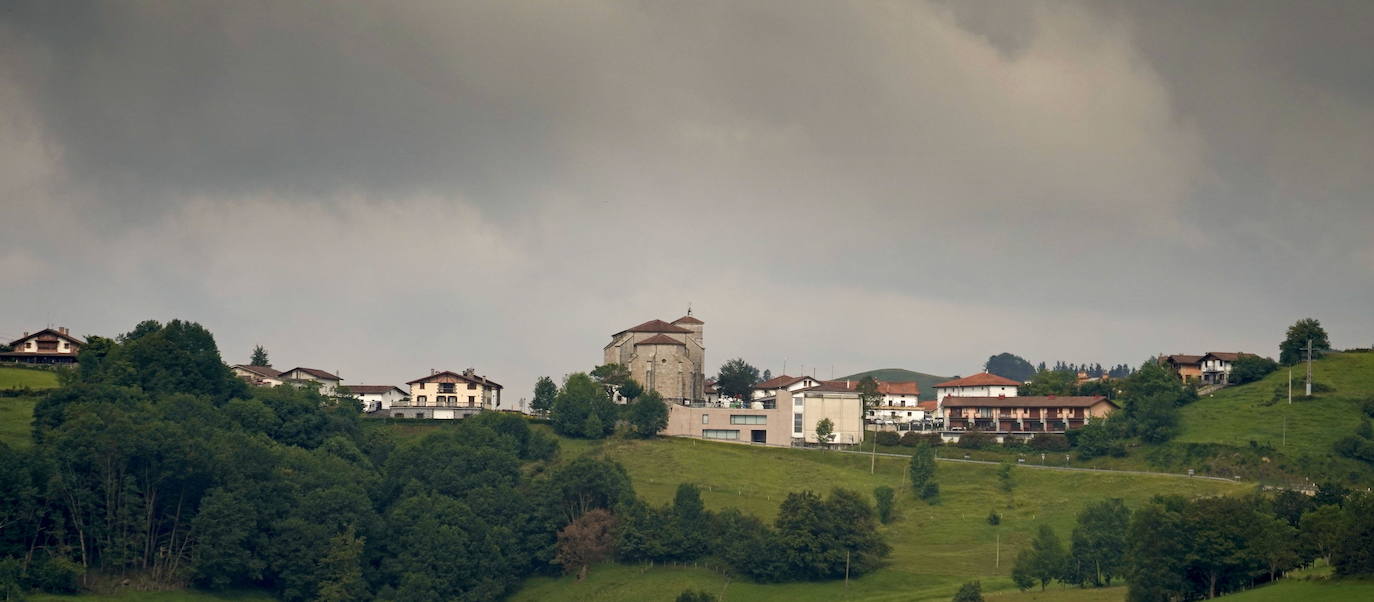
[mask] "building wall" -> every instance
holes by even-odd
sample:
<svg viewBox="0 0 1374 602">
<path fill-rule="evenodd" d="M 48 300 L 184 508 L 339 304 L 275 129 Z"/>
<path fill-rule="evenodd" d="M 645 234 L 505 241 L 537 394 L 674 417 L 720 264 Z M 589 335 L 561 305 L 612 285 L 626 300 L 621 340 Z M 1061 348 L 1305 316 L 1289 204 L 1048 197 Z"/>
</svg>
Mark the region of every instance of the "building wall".
<svg viewBox="0 0 1374 602">
<path fill-rule="evenodd" d="M 776 409 L 743 409 L 683 406 L 679 404 L 670 404 L 669 421 L 664 435 L 709 439 L 707 431 L 725 432 L 737 431 L 737 439 L 714 439 L 745 443 L 754 442 L 753 431 L 763 431 L 764 443 L 770 445 L 787 445 L 791 444 L 790 419 L 791 414 L 787 406 Z M 732 417 L 762 416 L 764 424 L 739 424 L 732 422 Z M 736 422 L 757 419 L 745 419 L 735 418 Z"/>
<path fill-rule="evenodd" d="M 318 383 L 320 384 L 319 392 L 323 395 L 328 396 L 332 396 L 336 393 L 335 389 L 339 381 L 335 381 L 323 380 L 303 371 L 293 370 L 280 375 L 284 379 L 293 379 Z"/>
<path fill-rule="evenodd" d="M 485 385 L 474 384 L 453 375 L 440 374 L 420 382 L 410 384 L 410 398 L 414 407 L 464 407 L 493 408 L 495 400 L 499 398 L 499 390 Z M 441 384 L 454 384 L 453 393 L 441 393 Z"/>
<path fill-rule="evenodd" d="M 936 387 L 937 401 L 942 404 L 945 397 L 949 396 L 968 397 L 1016 397 L 1018 393 L 1018 387 L 1006 385 L 992 386 L 950 387 Z"/>
<path fill-rule="evenodd" d="M 789 395 L 791 401 L 784 403 L 781 399 L 784 394 L 779 394 L 779 407 L 791 407 L 794 414 L 802 413 L 802 425 L 801 438 L 808 443 L 817 443 L 815 428 L 818 422 L 828 417 L 834 425 L 834 436 L 830 442 L 834 444 L 849 445 L 861 443 L 863 439 L 863 410 L 862 403 L 857 393 L 825 392 L 801 392 Z"/>
</svg>

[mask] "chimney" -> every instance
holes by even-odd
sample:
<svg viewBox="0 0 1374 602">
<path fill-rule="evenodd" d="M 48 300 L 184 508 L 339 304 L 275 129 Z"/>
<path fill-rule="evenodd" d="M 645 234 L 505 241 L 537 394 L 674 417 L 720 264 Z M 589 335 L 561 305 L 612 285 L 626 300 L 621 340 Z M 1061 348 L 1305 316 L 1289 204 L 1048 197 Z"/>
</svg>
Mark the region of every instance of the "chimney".
<svg viewBox="0 0 1374 602">
<path fill-rule="evenodd" d="M 65 335 L 69 335 L 69 331 L 67 327 L 59 327 L 58 330 L 61 334 Z"/>
</svg>

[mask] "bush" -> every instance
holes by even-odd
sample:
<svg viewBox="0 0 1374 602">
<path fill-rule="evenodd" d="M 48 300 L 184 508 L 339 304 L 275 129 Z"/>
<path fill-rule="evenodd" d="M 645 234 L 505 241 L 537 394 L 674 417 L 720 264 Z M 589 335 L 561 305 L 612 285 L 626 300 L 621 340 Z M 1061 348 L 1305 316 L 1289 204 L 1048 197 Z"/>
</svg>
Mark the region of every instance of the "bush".
<svg viewBox="0 0 1374 602">
<path fill-rule="evenodd" d="M 981 585 L 979 581 L 974 581 L 963 584 L 951 601 L 956 602 L 983 602 L 984 598 L 981 593 Z"/>
<path fill-rule="evenodd" d="M 931 481 L 925 484 L 921 489 L 920 493 L 920 497 L 924 500 L 932 503 L 939 495 L 939 488 L 938 483 Z"/>
<path fill-rule="evenodd" d="M 48 593 L 73 594 L 78 592 L 78 579 L 83 571 L 80 565 L 65 558 L 57 557 L 50 557 L 39 561 L 31 566 L 28 580 L 31 587 Z"/>
<path fill-rule="evenodd" d="M 1374 398 L 1366 400 L 1362 402 L 1362 410 L 1366 416 L 1374 417 Z"/>
<path fill-rule="evenodd" d="M 906 433 L 902 434 L 899 440 L 900 445 L 906 447 L 915 447 L 920 441 L 922 437 L 916 431 L 907 431 Z M 1367 405 L 1367 412 L 1370 407 L 1374 407 L 1374 400 L 1365 403 L 1372 405 Z"/>
<path fill-rule="evenodd" d="M 1002 447 L 1011 450 L 1023 450 L 1026 446 L 1026 440 L 1018 437 L 1007 436 L 1003 438 Z"/>
<path fill-rule="evenodd" d="M 694 590 L 685 590 L 676 598 L 676 602 L 716 602 L 717 598 L 712 594 L 706 591 Z"/>
<path fill-rule="evenodd" d="M 894 491 L 891 487 L 885 486 L 880 486 L 874 489 L 874 494 L 876 509 L 880 522 L 885 524 L 890 522 L 892 518 Z"/>
<path fill-rule="evenodd" d="M 1055 434 L 1048 433 L 1044 434 L 1038 434 L 1031 438 L 1029 442 L 1029 447 L 1039 451 L 1068 451 L 1070 448 L 1070 442 L 1068 437 L 1063 434 Z"/>
<path fill-rule="evenodd" d="M 877 445 L 890 446 L 894 446 L 899 445 L 901 438 L 895 431 L 879 431 L 875 434 Z"/>
<path fill-rule="evenodd" d="M 985 449 L 996 445 L 995 438 L 990 434 L 976 431 L 962 434 L 957 441 L 956 446 L 965 449 Z"/>
</svg>

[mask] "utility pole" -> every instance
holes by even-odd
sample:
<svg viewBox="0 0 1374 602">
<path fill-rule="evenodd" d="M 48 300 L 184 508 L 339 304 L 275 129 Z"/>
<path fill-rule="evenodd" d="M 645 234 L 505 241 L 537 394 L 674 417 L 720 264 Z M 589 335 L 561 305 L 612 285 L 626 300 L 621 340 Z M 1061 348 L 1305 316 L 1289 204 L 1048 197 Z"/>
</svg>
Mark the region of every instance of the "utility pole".
<svg viewBox="0 0 1374 602">
<path fill-rule="evenodd" d="M 1292 401 L 1292 370 L 1291 365 L 1288 372 L 1288 404 L 1291 405 Z"/>
<path fill-rule="evenodd" d="M 1307 397 L 1311 397 L 1312 393 L 1312 339 L 1309 337 L 1307 347 L 1307 375 L 1305 389 L 1305 393 Z"/>
<path fill-rule="evenodd" d="M 850 561 L 851 551 L 847 550 L 846 553 L 845 583 L 844 587 L 847 593 L 849 582 L 850 565 Z"/>
</svg>

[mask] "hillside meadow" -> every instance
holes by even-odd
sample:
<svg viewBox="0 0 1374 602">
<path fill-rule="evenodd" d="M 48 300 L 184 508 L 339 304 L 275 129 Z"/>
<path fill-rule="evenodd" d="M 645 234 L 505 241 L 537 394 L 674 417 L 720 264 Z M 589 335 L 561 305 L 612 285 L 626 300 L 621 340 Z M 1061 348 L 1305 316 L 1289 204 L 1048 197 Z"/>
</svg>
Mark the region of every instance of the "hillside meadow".
<svg viewBox="0 0 1374 602">
<path fill-rule="evenodd" d="M 31 443 L 31 424 L 33 409 L 37 401 L 37 395 L 26 395 L 12 396 L 0 394 L 0 441 L 16 448 L 27 448 Z M 52 371 L 8 366 L 0 366 L 0 392 L 16 389 L 27 389 L 33 391 L 39 391 L 56 387 L 58 382 L 56 373 Z"/>
<path fill-rule="evenodd" d="M 883 528 L 892 550 L 887 567 L 850 582 L 847 589 L 843 581 L 763 585 L 731 580 L 705 568 L 606 565 L 593 570 L 588 580 L 534 578 L 515 596 L 515 600 L 634 600 L 665 597 L 690 588 L 729 593 L 729 600 L 818 600 L 835 598 L 865 600 L 948 599 L 962 582 L 979 578 L 988 592 L 1012 588 L 1009 576 L 1012 560 L 1041 524 L 1051 525 L 1066 541 L 1079 511 L 1090 502 L 1117 496 L 1133 506 L 1161 493 L 1201 496 L 1234 494 L 1250 490 L 1249 485 L 1165 476 L 1059 472 L 1020 468 L 1013 470 L 1015 486 L 1009 494 L 999 489 L 995 466 L 941 462 L 937 474 L 942 496 L 934 506 L 913 498 L 905 485 L 906 458 L 879 457 L 872 475 L 868 456 L 821 451 L 769 448 L 681 439 L 613 440 L 582 448 L 587 453 L 619 462 L 630 472 L 636 492 L 654 505 L 670 502 L 679 482 L 700 485 L 704 502 L 711 511 L 732 507 L 773 521 L 779 502 L 790 492 L 811 490 L 823 493 L 840 486 L 870 495 L 875 486 L 886 485 L 898 490 L 898 519 Z M 1083 600 L 1120 599 L 1119 589 L 1108 592 L 1082 592 Z M 1003 517 L 996 528 L 985 519 L 994 510 Z M 564 460 L 571 456 L 575 446 L 564 447 Z"/>
</svg>

